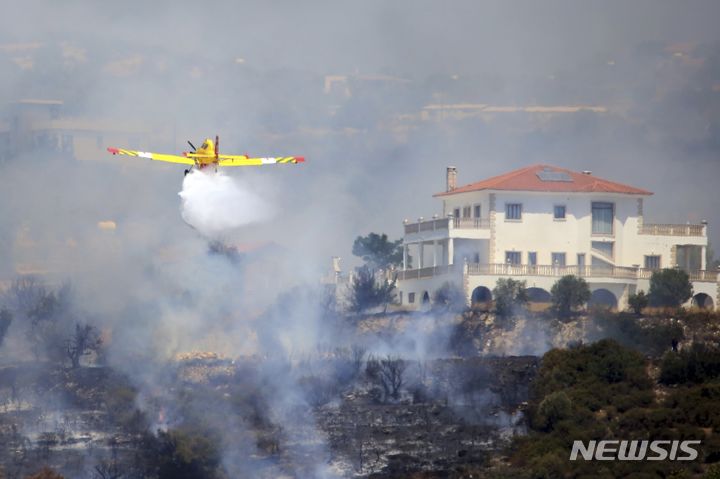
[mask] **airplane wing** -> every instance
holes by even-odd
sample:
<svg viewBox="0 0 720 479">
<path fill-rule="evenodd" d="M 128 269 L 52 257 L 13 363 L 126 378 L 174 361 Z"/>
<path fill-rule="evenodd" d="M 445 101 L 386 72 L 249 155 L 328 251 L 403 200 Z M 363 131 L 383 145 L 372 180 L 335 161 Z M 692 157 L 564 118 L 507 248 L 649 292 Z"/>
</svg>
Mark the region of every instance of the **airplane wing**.
<svg viewBox="0 0 720 479">
<path fill-rule="evenodd" d="M 153 160 L 190 165 L 194 165 L 195 161 L 190 158 L 174 155 L 138 151 L 115 148 L 107 148 L 108 151 L 114 155 L 118 154 L 139 157 Z"/>
<path fill-rule="evenodd" d="M 284 164 L 293 163 L 291 164 L 301 163 L 305 161 L 304 157 L 297 156 L 281 157 L 251 158 L 245 155 L 219 155 L 218 160 L 218 166 L 258 166 L 274 164 Z"/>
</svg>

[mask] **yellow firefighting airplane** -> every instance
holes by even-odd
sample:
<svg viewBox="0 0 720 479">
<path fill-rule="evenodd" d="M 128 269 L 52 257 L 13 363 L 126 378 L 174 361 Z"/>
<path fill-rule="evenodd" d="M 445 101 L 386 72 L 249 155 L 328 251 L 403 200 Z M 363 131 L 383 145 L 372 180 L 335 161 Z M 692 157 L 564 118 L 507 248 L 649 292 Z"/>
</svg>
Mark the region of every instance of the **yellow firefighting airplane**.
<svg viewBox="0 0 720 479">
<path fill-rule="evenodd" d="M 219 155 L 219 139 L 217 135 L 214 142 L 208 137 L 197 150 L 192 143 L 188 141 L 193 150 L 192 152 L 183 152 L 182 156 L 130 150 L 110 147 L 106 149 L 114 155 L 120 154 L 167 162 L 190 165 L 190 168 L 185 170 L 186 176 L 192 168 L 203 169 L 209 167 L 214 167 L 216 171 L 218 166 L 257 166 L 273 164 L 300 163 L 305 161 L 304 157 L 299 156 L 279 157 L 253 158 L 246 155 Z"/>
</svg>

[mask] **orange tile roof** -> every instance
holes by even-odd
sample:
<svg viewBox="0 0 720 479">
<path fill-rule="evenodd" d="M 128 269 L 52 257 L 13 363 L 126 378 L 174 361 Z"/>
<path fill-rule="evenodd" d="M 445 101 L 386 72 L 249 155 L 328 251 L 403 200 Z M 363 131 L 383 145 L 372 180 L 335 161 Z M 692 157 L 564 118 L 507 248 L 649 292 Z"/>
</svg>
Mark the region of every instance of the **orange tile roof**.
<svg viewBox="0 0 720 479">
<path fill-rule="evenodd" d="M 451 191 L 436 193 L 434 197 L 445 196 L 467 192 L 486 190 L 535 191 L 542 192 L 579 192 L 612 193 L 643 195 L 653 195 L 650 191 L 603 179 L 590 174 L 586 174 L 552 166 L 539 164 L 512 171 L 507 173 L 474 183 L 459 187 Z M 551 177 L 562 176 L 565 180 L 542 180 L 538 174 L 543 175 L 543 171 Z"/>
</svg>

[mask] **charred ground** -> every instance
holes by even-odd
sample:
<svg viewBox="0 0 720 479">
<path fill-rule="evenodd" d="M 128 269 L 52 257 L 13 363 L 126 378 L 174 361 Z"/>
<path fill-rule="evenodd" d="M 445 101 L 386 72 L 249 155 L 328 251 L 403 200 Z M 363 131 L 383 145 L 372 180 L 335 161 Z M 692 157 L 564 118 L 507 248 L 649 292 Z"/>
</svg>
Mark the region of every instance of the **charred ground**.
<svg viewBox="0 0 720 479">
<path fill-rule="evenodd" d="M 30 354 L 25 361 L 5 362 L 0 369 L 0 424 L 2 472 L 9 478 L 25 477 L 47 466 L 67 477 L 121 478 L 252 477 L 548 477 L 599 472 L 590 464 L 573 470 L 564 459 L 568 441 L 594 432 L 620 438 L 637 431 L 671 437 L 705 437 L 702 459 L 687 468 L 688 477 L 699 477 L 719 458 L 714 433 L 720 417 L 715 404 L 718 359 L 716 318 L 712 313 L 675 311 L 672 320 L 665 311 L 643 317 L 598 311 L 560 321 L 550 313 L 527 313 L 502 319 L 487 311 L 333 315 L 328 326 L 347 346 L 317 346 L 314 350 L 287 354 L 262 354 L 232 358 L 213 353 L 188 353 L 152 366 L 153 376 L 143 382 L 107 364 L 102 348 L 87 355 L 76 365 L 66 347 L 64 355 Z M 60 318 L 52 330 L 69 346 L 78 331 Z M 676 472 L 672 465 L 647 469 L 648 477 L 665 477 Z M 631 471 L 604 468 L 607 477 L 628 477 Z M 41 336 L 26 335 L 29 345 Z M 681 351 L 670 351 L 674 340 Z M 672 411 L 682 406 L 684 415 Z"/>
</svg>

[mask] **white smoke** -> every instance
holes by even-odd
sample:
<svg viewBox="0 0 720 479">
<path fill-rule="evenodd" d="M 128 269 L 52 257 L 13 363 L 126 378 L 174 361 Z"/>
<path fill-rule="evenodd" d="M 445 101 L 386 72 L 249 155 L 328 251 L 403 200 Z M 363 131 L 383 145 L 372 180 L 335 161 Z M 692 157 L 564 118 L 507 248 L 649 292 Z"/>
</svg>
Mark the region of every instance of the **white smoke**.
<svg viewBox="0 0 720 479">
<path fill-rule="evenodd" d="M 215 237 L 224 232 L 253 223 L 268 220 L 274 213 L 274 207 L 234 179 L 220 172 L 207 172 L 194 170 L 184 178 L 182 191 L 178 194 L 182 199 L 181 213 L 184 221 L 207 237 Z"/>
</svg>

